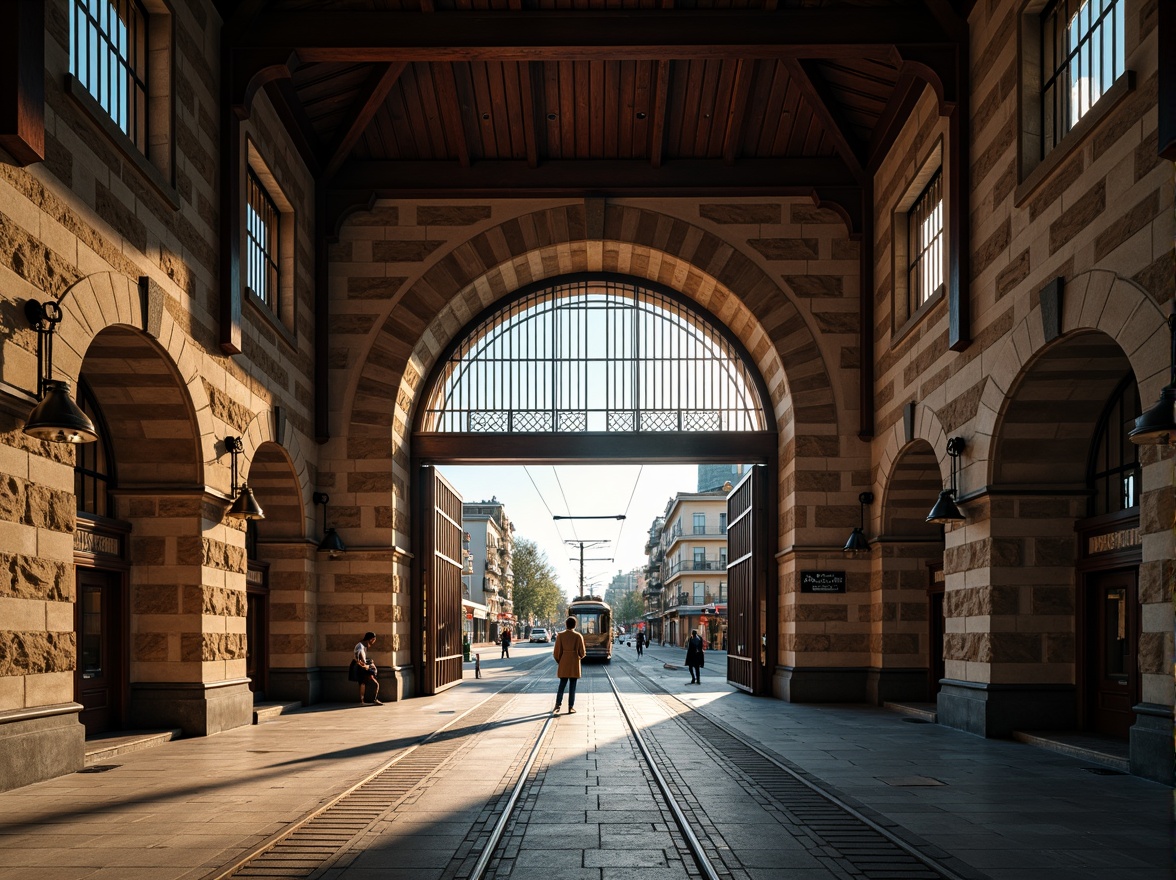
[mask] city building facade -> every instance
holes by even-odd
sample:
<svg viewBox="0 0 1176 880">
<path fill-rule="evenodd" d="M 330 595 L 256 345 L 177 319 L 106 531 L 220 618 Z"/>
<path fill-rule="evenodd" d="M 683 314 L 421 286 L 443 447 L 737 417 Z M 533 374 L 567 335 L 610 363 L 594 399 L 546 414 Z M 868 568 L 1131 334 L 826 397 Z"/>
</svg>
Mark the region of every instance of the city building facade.
<svg viewBox="0 0 1176 880">
<path fill-rule="evenodd" d="M 372 630 L 385 700 L 435 692 L 461 679 L 461 506 L 433 475 L 446 461 L 743 461 L 751 466 L 734 488 L 749 569 L 726 584 L 748 611 L 728 662 L 752 669 L 739 686 L 787 700 L 935 700 L 939 723 L 991 738 L 1040 729 L 1093 731 L 1128 743 L 1132 773 L 1172 781 L 1173 433 L 1139 446 L 1129 436 L 1172 378 L 1176 13 L 1168 1 L 1109 0 L 1094 19 L 1077 3 L 763 4 L 763 8 L 601 9 L 551 29 L 535 9 L 353 10 L 345 3 L 19 0 L 3 5 L 0 144 L 0 781 L 12 787 L 80 769 L 86 735 L 131 728 L 173 728 L 203 736 L 250 723 L 254 701 L 352 699 L 346 668 L 356 641 Z M 500 328 L 555 304 L 621 302 L 610 314 L 656 357 L 616 346 L 603 358 L 576 355 L 578 340 L 622 336 L 585 330 L 523 356 L 481 345 Z M 703 535 L 687 519 L 648 582 L 681 632 L 722 585 L 718 569 L 695 570 L 694 546 L 715 565 L 720 528 L 707 509 Z M 543 405 L 462 395 L 466 354 L 520 370 L 516 399 L 574 362 L 583 368 Z M 678 377 L 720 360 L 736 406 L 693 399 L 720 382 L 658 379 L 647 369 L 664 351 L 618 316 L 642 312 L 688 340 L 672 357 Z M 597 407 L 589 391 L 632 381 L 641 387 Z M 864 523 L 865 553 L 844 555 L 847 533 Z M 947 524 L 926 521 L 942 492 Z M 324 547 L 330 527 L 347 550 Z"/>
<path fill-rule="evenodd" d="M 463 528 L 470 537 L 471 566 L 468 581 L 470 586 L 468 599 L 486 611 L 475 610 L 471 630 L 471 642 L 500 640 L 503 630 L 515 630 L 512 595 L 513 577 L 511 565 L 514 527 L 508 516 L 502 503 L 493 498 L 489 501 L 463 503 Z"/>
<path fill-rule="evenodd" d="M 661 634 L 667 644 L 684 646 L 692 631 L 696 628 L 712 648 L 722 648 L 725 630 L 724 617 L 727 605 L 727 492 L 720 487 L 717 491 L 676 494 L 668 503 L 664 514 L 655 520 L 650 532 L 650 568 L 656 568 L 659 588 L 652 598 L 657 606 L 647 611 L 660 615 L 652 629 Z"/>
</svg>

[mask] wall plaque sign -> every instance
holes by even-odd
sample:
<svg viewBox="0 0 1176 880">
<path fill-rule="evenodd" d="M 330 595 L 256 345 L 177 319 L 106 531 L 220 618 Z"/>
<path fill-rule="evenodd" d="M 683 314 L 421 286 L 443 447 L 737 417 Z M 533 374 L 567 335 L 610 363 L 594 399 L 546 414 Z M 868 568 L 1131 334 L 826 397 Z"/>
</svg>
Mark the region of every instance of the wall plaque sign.
<svg viewBox="0 0 1176 880">
<path fill-rule="evenodd" d="M 846 573 L 842 571 L 800 571 L 800 578 L 801 593 L 846 593 Z"/>
<path fill-rule="evenodd" d="M 1088 555 L 1095 555 L 1124 549 L 1137 547 L 1141 545 L 1140 527 L 1134 527 L 1088 537 L 1087 551 Z"/>
<path fill-rule="evenodd" d="M 121 542 L 119 537 L 77 528 L 74 533 L 74 552 L 79 552 L 117 557 L 121 557 Z"/>
</svg>

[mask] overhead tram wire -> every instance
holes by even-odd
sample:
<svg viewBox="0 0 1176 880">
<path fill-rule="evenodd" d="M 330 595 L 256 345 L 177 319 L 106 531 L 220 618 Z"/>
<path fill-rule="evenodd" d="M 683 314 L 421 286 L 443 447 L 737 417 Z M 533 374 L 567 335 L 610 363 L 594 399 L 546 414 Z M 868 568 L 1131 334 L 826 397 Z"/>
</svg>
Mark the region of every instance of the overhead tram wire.
<svg viewBox="0 0 1176 880">
<path fill-rule="evenodd" d="M 568 500 L 557 470 L 556 466 L 552 465 L 552 471 L 555 478 L 565 505 L 565 510 L 569 515 L 565 519 L 575 519 L 570 516 L 571 510 Z M 573 537 L 578 540 L 578 536 L 573 521 L 572 529 Z"/>
<path fill-rule="evenodd" d="M 624 528 L 627 523 L 628 515 L 640 481 L 644 469 L 644 465 L 640 465 L 634 484 L 623 515 L 620 519 L 620 523 L 617 535 L 614 541 L 614 546 L 619 549 L 621 545 L 620 541 Z"/>
<path fill-rule="evenodd" d="M 528 466 L 523 465 L 524 470 L 532 484 L 544 507 L 547 511 L 553 522 L 557 522 L 560 518 L 553 514 L 542 493 L 532 475 Z M 562 543 L 567 543 L 567 539 L 564 539 L 558 525 L 555 525 L 557 536 Z M 574 525 L 573 527 L 573 535 L 574 533 Z"/>
</svg>

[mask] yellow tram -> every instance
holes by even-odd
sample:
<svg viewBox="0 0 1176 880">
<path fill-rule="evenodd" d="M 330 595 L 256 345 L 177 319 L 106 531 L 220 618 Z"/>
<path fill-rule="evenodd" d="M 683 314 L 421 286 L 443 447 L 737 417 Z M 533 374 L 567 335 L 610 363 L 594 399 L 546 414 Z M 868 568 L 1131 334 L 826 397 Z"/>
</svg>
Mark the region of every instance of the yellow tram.
<svg viewBox="0 0 1176 880">
<path fill-rule="evenodd" d="M 583 636 L 585 643 L 586 659 L 597 658 L 607 663 L 611 661 L 612 647 L 612 616 L 611 607 L 598 596 L 579 596 L 568 606 L 567 615 L 577 619 L 576 629 Z"/>
</svg>

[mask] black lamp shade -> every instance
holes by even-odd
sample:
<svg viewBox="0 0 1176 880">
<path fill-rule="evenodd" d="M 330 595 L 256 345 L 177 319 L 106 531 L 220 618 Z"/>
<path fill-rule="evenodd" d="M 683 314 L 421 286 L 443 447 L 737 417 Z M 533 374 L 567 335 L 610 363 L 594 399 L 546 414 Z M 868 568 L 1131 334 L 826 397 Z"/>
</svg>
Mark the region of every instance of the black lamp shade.
<svg viewBox="0 0 1176 880">
<path fill-rule="evenodd" d="M 251 520 L 260 520 L 265 518 L 265 514 L 248 485 L 243 483 L 240 491 L 227 512 L 228 516 L 240 519 Z"/>
<path fill-rule="evenodd" d="M 30 413 L 23 429 L 24 433 L 42 440 L 67 443 L 86 443 L 97 441 L 97 431 L 93 423 L 70 396 L 70 383 L 65 380 L 45 380 L 44 385 L 44 395 Z"/>
<path fill-rule="evenodd" d="M 966 517 L 960 511 L 954 500 L 954 492 L 948 488 L 940 492 L 938 499 L 926 518 L 926 522 L 933 523 L 946 524 L 965 521 Z"/>
<path fill-rule="evenodd" d="M 338 534 L 335 528 L 331 527 L 326 530 L 323 538 L 320 542 L 317 549 L 328 553 L 332 558 L 346 552 L 346 546 Z"/>
<path fill-rule="evenodd" d="M 1159 401 L 1139 416 L 1136 420 L 1134 429 L 1129 432 L 1128 436 L 1132 442 L 1138 445 L 1169 445 L 1176 441 L 1176 382 L 1162 389 Z"/>
<path fill-rule="evenodd" d="M 869 543 L 861 527 L 855 527 L 852 531 L 843 549 L 846 554 L 859 554 L 869 551 Z"/>
</svg>

